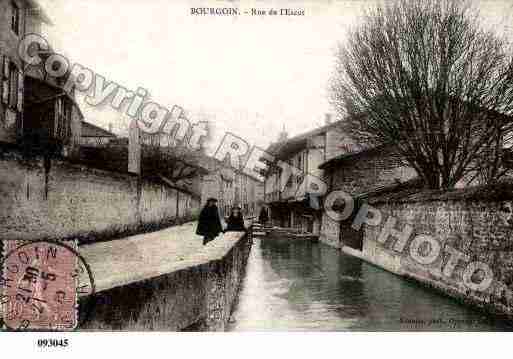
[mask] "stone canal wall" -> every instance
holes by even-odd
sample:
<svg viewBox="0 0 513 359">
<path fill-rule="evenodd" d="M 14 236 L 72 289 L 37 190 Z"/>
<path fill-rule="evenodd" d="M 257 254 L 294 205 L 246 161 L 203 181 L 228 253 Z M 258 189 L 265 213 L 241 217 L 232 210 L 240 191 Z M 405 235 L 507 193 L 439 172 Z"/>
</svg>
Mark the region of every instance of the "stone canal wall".
<svg viewBox="0 0 513 359">
<path fill-rule="evenodd" d="M 189 219 L 195 215 L 200 207 L 199 198 L 172 188 L 162 183 L 145 180 L 129 174 L 100 170 L 55 159 L 46 161 L 41 157 L 26 159 L 18 151 L 1 148 L 0 153 L 0 229 L 0 239 L 47 239 L 79 238 L 89 240 L 130 234 L 171 225 Z"/>
<path fill-rule="evenodd" d="M 173 228 L 175 235 L 168 233 L 157 238 L 145 238 L 99 243 L 83 246 L 79 251 L 90 265 L 98 291 L 92 298 L 82 298 L 81 313 L 88 313 L 80 329 L 89 330 L 179 331 L 183 330 L 206 331 L 223 331 L 229 320 L 245 271 L 251 245 L 251 237 L 241 232 L 229 232 L 221 236 L 206 246 L 201 246 L 201 238 L 192 238 L 195 225 L 187 224 Z M 183 242 L 191 241 L 192 249 L 188 251 L 183 248 Z"/>
<path fill-rule="evenodd" d="M 483 308 L 497 314 L 513 317 L 513 231 L 512 200 L 513 187 L 510 183 L 496 186 L 453 191 L 448 193 L 420 193 L 403 196 L 399 194 L 370 200 L 370 205 L 381 213 L 382 219 L 378 226 L 364 225 L 363 247 L 362 252 L 344 247 L 345 252 L 358 256 L 392 272 L 410 278 L 437 289 L 450 296 Z"/>
</svg>

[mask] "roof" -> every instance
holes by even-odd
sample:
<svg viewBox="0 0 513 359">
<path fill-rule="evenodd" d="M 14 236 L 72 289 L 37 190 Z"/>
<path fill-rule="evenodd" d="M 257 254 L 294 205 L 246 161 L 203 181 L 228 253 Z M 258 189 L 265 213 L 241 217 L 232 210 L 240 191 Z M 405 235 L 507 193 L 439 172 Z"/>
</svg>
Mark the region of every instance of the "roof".
<svg viewBox="0 0 513 359">
<path fill-rule="evenodd" d="M 363 149 L 359 151 L 341 154 L 319 165 L 318 169 L 325 169 L 344 162 L 354 160 L 359 157 L 365 155 L 370 155 L 374 154 L 383 153 L 381 152 L 389 146 L 383 145 L 379 145 L 377 146 Z"/>
<path fill-rule="evenodd" d="M 27 10 L 31 10 L 31 15 L 38 17 L 42 22 L 48 25 L 53 25 L 53 23 L 50 18 L 47 14 L 44 9 L 39 3 L 39 1 L 35 0 L 24 0 L 27 2 L 28 6 Z"/>
<path fill-rule="evenodd" d="M 81 125 L 82 123 L 81 137 L 116 137 L 116 135 L 100 127 L 82 120 Z"/>
<path fill-rule="evenodd" d="M 342 123 L 342 119 L 334 122 L 304 133 L 290 138 L 284 141 L 272 143 L 267 149 L 266 152 L 278 158 L 282 157 L 287 154 L 297 152 L 306 147 L 308 139 L 324 133 L 333 128 L 338 126 Z"/>
<path fill-rule="evenodd" d="M 388 196 L 392 196 L 396 197 L 401 196 L 405 196 L 410 194 L 417 193 L 421 191 L 423 187 L 423 183 L 421 177 L 414 177 L 414 178 L 407 180 L 403 182 L 397 181 L 394 183 L 381 186 L 375 187 L 368 191 L 358 194 L 354 196 L 357 200 L 369 200 L 372 204 L 379 199 L 385 198 Z"/>
</svg>

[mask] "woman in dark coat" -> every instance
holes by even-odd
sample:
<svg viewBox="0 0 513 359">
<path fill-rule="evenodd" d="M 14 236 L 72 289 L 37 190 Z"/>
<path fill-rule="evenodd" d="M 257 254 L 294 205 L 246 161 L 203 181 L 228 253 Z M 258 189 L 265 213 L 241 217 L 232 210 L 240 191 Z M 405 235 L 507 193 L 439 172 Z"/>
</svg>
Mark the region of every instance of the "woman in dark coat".
<svg viewBox="0 0 513 359">
<path fill-rule="evenodd" d="M 259 215 L 259 223 L 263 225 L 265 225 L 267 223 L 268 219 L 268 214 L 267 209 L 266 207 L 262 207 L 262 208 Z"/>
<path fill-rule="evenodd" d="M 226 231 L 246 231 L 246 229 L 244 225 L 244 222 L 240 207 L 233 207 L 230 215 L 227 221 L 227 227 Z"/>
<path fill-rule="evenodd" d="M 203 241 L 203 245 L 205 245 L 209 242 L 213 240 L 217 235 L 223 231 L 221 223 L 217 206 L 217 200 L 214 198 L 209 198 L 205 206 L 200 213 L 199 218 L 196 234 L 200 235 L 204 237 Z"/>
</svg>

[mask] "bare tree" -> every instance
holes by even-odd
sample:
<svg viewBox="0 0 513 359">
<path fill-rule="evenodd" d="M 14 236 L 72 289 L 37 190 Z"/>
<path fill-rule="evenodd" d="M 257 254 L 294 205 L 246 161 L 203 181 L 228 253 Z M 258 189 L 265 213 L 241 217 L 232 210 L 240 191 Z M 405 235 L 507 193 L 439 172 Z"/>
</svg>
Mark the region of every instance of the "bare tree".
<svg viewBox="0 0 513 359">
<path fill-rule="evenodd" d="M 152 176 L 163 177 L 175 184 L 183 184 L 196 177 L 207 172 L 203 163 L 205 155 L 203 148 L 194 150 L 185 143 L 173 143 L 169 145 L 170 140 L 166 138 L 164 142 L 161 140 L 165 137 L 169 137 L 169 135 L 158 136 L 145 134 L 143 135 L 142 156 L 142 174 L 146 176 Z"/>
<path fill-rule="evenodd" d="M 370 145 L 391 144 L 407 164 L 415 169 L 429 189 L 452 188 L 461 179 L 478 174 L 490 182 L 504 174 L 503 157 L 503 138 L 510 125 L 513 108 L 513 63 L 509 45 L 506 39 L 482 27 L 477 12 L 467 0 L 400 0 L 367 10 L 361 23 L 350 32 L 346 43 L 339 46 L 335 75 L 331 84 L 331 100 L 339 115 L 346 119 L 347 130 L 357 139 Z"/>
</svg>

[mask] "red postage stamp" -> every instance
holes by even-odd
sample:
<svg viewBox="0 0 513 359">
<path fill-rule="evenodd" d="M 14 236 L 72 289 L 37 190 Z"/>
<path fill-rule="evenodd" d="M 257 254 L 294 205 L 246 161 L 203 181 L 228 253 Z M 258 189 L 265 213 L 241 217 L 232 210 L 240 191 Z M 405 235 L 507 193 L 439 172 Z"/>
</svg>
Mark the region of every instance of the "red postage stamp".
<svg viewBox="0 0 513 359">
<path fill-rule="evenodd" d="M 4 253 L 0 283 L 2 309 L 5 328 L 17 330 L 71 330 L 76 328 L 78 324 L 78 296 L 92 290 L 87 284 L 82 285 L 79 277 L 83 274 L 84 270 L 82 261 L 75 249 L 75 245 L 69 242 L 65 244 L 58 242 L 41 241 L 29 242 L 10 240 L 4 242 Z"/>
</svg>

